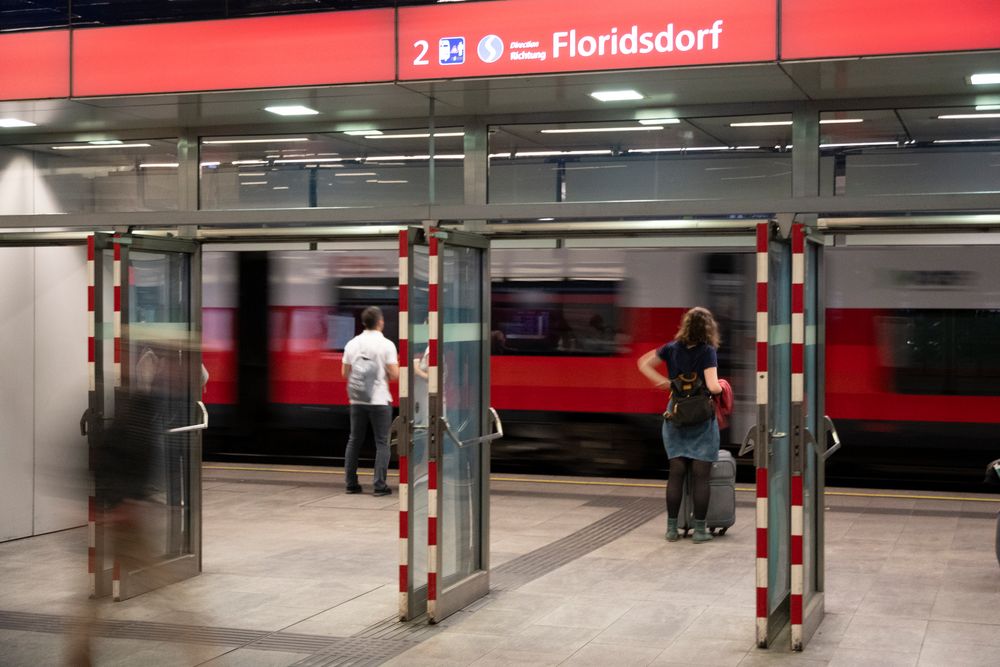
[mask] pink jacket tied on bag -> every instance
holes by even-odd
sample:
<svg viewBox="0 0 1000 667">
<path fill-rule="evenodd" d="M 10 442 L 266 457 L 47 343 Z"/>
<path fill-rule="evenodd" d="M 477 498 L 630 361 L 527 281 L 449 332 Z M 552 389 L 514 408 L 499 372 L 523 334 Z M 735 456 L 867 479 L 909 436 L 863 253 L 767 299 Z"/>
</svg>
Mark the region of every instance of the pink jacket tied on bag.
<svg viewBox="0 0 1000 667">
<path fill-rule="evenodd" d="M 733 392 L 730 383 L 725 379 L 720 378 L 719 382 L 722 388 L 722 393 L 713 396 L 715 407 L 717 421 L 720 430 L 728 427 L 728 419 L 733 409 Z"/>
</svg>

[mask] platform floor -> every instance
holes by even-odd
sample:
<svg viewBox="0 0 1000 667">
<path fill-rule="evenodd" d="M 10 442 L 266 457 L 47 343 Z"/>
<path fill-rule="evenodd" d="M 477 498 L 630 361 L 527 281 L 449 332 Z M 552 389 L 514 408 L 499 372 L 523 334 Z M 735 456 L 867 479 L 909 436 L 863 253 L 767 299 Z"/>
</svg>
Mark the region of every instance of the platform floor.
<svg viewBox="0 0 1000 667">
<path fill-rule="evenodd" d="M 709 544 L 664 542 L 663 485 L 645 481 L 560 478 L 555 482 L 528 476 L 495 475 L 492 487 L 493 590 L 488 597 L 436 626 L 395 622 L 398 496 L 345 495 L 341 473 L 331 469 L 297 468 L 291 471 L 207 463 L 204 472 L 204 574 L 194 579 L 120 603 L 100 602 L 93 656 L 97 665 L 438 665 L 1000 665 L 1000 571 L 994 553 L 994 531 L 1000 496 L 937 494 L 834 489 L 827 495 L 827 618 L 803 654 L 754 648 L 754 541 L 752 492 L 740 491 L 736 527 Z M 65 664 L 72 619 L 85 613 L 86 528 L 0 544 L 0 666 Z"/>
</svg>

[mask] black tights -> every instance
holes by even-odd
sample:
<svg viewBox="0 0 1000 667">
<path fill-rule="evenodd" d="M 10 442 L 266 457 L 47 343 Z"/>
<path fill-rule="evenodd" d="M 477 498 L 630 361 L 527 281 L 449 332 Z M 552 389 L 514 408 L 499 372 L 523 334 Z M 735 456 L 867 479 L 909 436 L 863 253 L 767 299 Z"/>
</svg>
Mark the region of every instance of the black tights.
<svg viewBox="0 0 1000 667">
<path fill-rule="evenodd" d="M 679 513 L 683 495 L 684 479 L 691 473 L 690 483 L 692 488 L 694 519 L 699 520 L 705 520 L 707 513 L 710 495 L 709 481 L 711 473 L 712 463 L 683 457 L 670 458 L 669 479 L 666 495 L 668 518 L 677 518 Z"/>
</svg>

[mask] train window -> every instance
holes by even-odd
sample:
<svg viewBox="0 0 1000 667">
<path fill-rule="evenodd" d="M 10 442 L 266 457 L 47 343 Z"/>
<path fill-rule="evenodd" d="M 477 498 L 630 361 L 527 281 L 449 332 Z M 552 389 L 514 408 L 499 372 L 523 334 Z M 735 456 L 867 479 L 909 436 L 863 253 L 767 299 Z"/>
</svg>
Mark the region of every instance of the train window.
<svg viewBox="0 0 1000 667">
<path fill-rule="evenodd" d="M 621 281 L 556 280 L 550 281 L 528 280 L 494 281 L 492 288 L 492 347 L 494 355 L 595 356 L 608 356 L 616 354 L 622 342 L 622 335 L 619 323 L 618 305 L 621 288 Z"/>
<path fill-rule="evenodd" d="M 892 357 L 890 363 L 894 373 L 896 391 L 905 394 L 958 395 L 1000 395 L 1000 349 L 994 344 L 1000 337 L 1000 310 L 969 309 L 965 310 L 902 310 L 885 319 L 883 329 Z"/>
<path fill-rule="evenodd" d="M 385 320 L 384 335 L 398 345 L 398 285 L 396 279 L 372 277 L 369 278 L 337 278 L 333 286 L 334 298 L 334 306 L 328 310 L 326 321 L 326 347 L 332 351 L 342 351 L 348 341 L 363 330 L 361 315 L 365 308 L 375 305 L 381 309 Z"/>
</svg>

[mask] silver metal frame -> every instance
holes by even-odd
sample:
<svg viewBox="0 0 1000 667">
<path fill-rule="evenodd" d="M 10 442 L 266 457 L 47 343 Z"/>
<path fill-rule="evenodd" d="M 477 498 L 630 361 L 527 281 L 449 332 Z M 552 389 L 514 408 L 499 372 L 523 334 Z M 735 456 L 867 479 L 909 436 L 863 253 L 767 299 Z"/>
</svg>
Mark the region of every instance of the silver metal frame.
<svg viewBox="0 0 1000 667">
<path fill-rule="evenodd" d="M 433 605 L 428 605 L 430 623 L 436 623 L 483 597 L 489 592 L 489 542 L 490 488 L 489 482 L 490 462 L 489 442 L 503 434 L 498 416 L 495 422 L 492 417 L 495 413 L 489 405 L 490 387 L 490 337 L 488 324 L 490 315 L 490 270 L 489 239 L 480 235 L 449 230 L 435 232 L 440 246 L 437 258 L 440 285 L 444 280 L 445 248 L 449 246 L 475 248 L 482 251 L 482 280 L 481 285 L 483 326 L 481 330 L 482 357 L 481 378 L 480 436 L 464 442 L 449 434 L 461 446 L 480 447 L 480 482 L 479 551 L 480 557 L 479 570 L 455 584 L 439 589 Z M 431 450 L 439 464 L 438 523 L 437 573 L 442 573 L 443 559 L 440 536 L 444 533 L 441 523 L 444 496 L 443 489 L 445 477 L 440 473 L 443 450 L 443 439 L 450 429 L 444 416 L 442 395 L 440 391 L 431 401 Z M 437 321 L 439 349 L 443 349 L 445 319 L 439 316 Z M 443 386 L 445 375 L 443 354 L 438 360 L 439 382 Z M 497 425 L 499 434 L 482 432 L 492 423 Z"/>
</svg>

